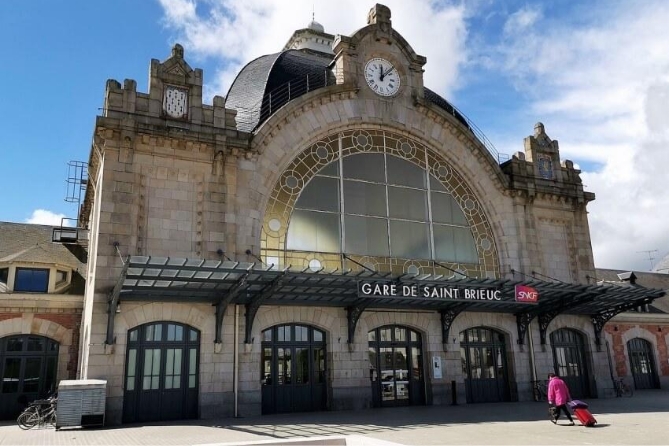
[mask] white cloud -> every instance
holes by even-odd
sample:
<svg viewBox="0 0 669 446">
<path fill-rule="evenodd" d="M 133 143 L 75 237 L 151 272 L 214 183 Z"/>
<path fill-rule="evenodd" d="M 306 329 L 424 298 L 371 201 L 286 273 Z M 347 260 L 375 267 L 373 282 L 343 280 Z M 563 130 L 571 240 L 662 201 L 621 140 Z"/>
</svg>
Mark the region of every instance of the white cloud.
<svg viewBox="0 0 669 446">
<path fill-rule="evenodd" d="M 262 55 L 279 52 L 295 30 L 305 28 L 312 18 L 312 7 L 315 12 L 315 19 L 325 27 L 325 31 L 334 34 L 351 34 L 366 25 L 367 14 L 373 3 L 354 0 L 342 0 L 335 2 L 304 0 L 296 0 L 289 2 L 277 0 L 215 0 L 197 3 L 191 0 L 159 0 L 165 12 L 164 19 L 166 26 L 177 33 L 179 41 L 198 58 L 215 58 L 223 63 L 220 71 L 214 74 L 214 80 L 207 80 L 209 96 L 225 95 L 235 76 L 245 64 Z M 425 75 L 426 86 L 448 96 L 457 84 L 458 66 L 465 61 L 465 44 L 466 35 L 464 7 L 458 6 L 446 6 L 430 0 L 417 0 L 410 2 L 398 0 L 388 0 L 383 3 L 391 8 L 393 27 L 401 33 L 417 53 L 427 57 L 428 63 Z"/>
<path fill-rule="evenodd" d="M 669 133 L 666 117 L 669 113 L 669 54 L 669 4 L 661 0 L 629 3 L 600 2 L 601 10 L 592 9 L 590 17 L 581 17 L 577 24 L 568 20 L 527 20 L 528 26 L 515 28 L 510 25 L 516 18 L 512 15 L 507 23 L 509 32 L 500 48 L 504 69 L 516 82 L 516 86 L 531 100 L 532 111 L 544 121 L 548 134 L 560 140 L 561 157 L 593 162 L 602 168 L 581 174 L 587 189 L 596 193 L 597 198 L 588 208 L 596 266 L 644 270 L 649 269 L 647 250 L 659 250 L 653 255 L 658 259 L 669 251 L 669 193 L 666 186 L 666 167 L 669 161 Z"/>
<path fill-rule="evenodd" d="M 67 217 L 63 214 L 60 214 L 52 212 L 48 210 L 42 209 L 38 209 L 33 211 L 32 216 L 25 220 L 26 223 L 35 224 L 50 225 L 59 226 L 62 224 L 65 226 L 73 226 L 69 220 L 61 220 Z"/>
</svg>

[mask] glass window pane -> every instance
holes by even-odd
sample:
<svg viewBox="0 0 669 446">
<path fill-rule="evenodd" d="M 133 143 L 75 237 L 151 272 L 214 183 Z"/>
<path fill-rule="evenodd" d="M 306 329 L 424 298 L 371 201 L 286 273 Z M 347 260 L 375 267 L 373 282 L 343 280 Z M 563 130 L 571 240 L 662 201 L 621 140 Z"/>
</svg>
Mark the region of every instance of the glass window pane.
<svg viewBox="0 0 669 446">
<path fill-rule="evenodd" d="M 419 223 L 403 221 L 390 220 L 390 234 L 391 252 L 393 257 L 397 257 L 417 259 L 430 259 L 429 238 L 429 228 L 427 223 Z"/>
<path fill-rule="evenodd" d="M 7 284 L 8 280 L 8 275 L 9 269 L 7 268 L 0 268 L 0 283 L 2 283 Z"/>
<path fill-rule="evenodd" d="M 298 341 L 303 342 L 308 341 L 308 328 L 304 326 L 300 326 L 298 325 L 296 326 L 295 327 L 295 341 Z"/>
<path fill-rule="evenodd" d="M 317 177 L 312 178 L 302 191 L 295 205 L 297 209 L 317 210 L 335 212 L 339 212 L 339 180 L 336 178 Z"/>
<path fill-rule="evenodd" d="M 132 342 L 136 342 L 138 339 L 138 329 L 133 329 L 135 330 L 130 331 L 129 336 L 129 341 Z"/>
<path fill-rule="evenodd" d="M 368 153 L 364 154 L 357 154 L 344 157 L 342 162 L 343 166 L 343 177 L 347 179 L 358 179 L 376 182 L 385 182 L 384 162 L 384 158 L 383 154 L 375 154 Z"/>
<path fill-rule="evenodd" d="M 2 393 L 14 393 L 18 392 L 19 381 L 20 377 L 21 358 L 6 358 L 5 361 L 2 379 Z"/>
<path fill-rule="evenodd" d="M 478 256 L 474 242 L 474 240 L 469 228 L 457 228 L 453 228 L 456 261 L 460 263 L 478 263 Z"/>
<path fill-rule="evenodd" d="M 262 368 L 263 366 L 262 375 L 263 373 L 261 380 L 263 385 L 272 385 L 272 348 L 263 348 L 263 359 Z"/>
<path fill-rule="evenodd" d="M 295 357 L 296 364 L 296 384 L 305 384 L 309 382 L 309 348 L 295 348 L 296 358 Z"/>
<path fill-rule="evenodd" d="M 46 362 L 46 369 L 45 380 L 43 389 L 46 393 L 51 394 L 55 393 L 57 385 L 56 377 L 57 373 L 57 357 L 47 357 Z"/>
<path fill-rule="evenodd" d="M 41 371 L 42 362 L 41 358 L 27 358 L 25 364 L 23 387 L 23 393 L 35 393 L 39 392 L 40 371 Z"/>
<path fill-rule="evenodd" d="M 420 348 L 416 347 L 411 347 L 411 379 L 418 380 L 422 379 L 422 353 Z M 415 333 L 412 331 L 412 338 Z"/>
<path fill-rule="evenodd" d="M 7 341 L 7 345 L 6 350 L 9 352 L 19 352 L 23 350 L 24 341 L 24 337 L 20 336 L 18 337 L 13 337 L 8 339 Z"/>
<path fill-rule="evenodd" d="M 458 204 L 455 200 L 452 195 L 444 193 L 431 192 L 432 218 L 433 222 L 440 223 L 448 223 L 458 225 L 468 225 L 467 219 Z"/>
<path fill-rule="evenodd" d="M 191 341 L 197 341 L 198 339 L 198 332 L 195 330 L 190 330 L 190 334 L 189 339 Z"/>
<path fill-rule="evenodd" d="M 393 184 L 402 185 L 424 189 L 426 188 L 425 171 L 420 167 L 409 161 L 393 156 L 387 156 L 386 158 L 388 173 L 388 184 Z"/>
<path fill-rule="evenodd" d="M 173 324 L 168 324 L 167 327 L 167 341 L 174 341 L 175 339 L 175 332 L 176 326 Z"/>
<path fill-rule="evenodd" d="M 262 341 L 268 341 L 268 342 L 272 340 L 272 329 L 267 329 L 262 332 Z"/>
<path fill-rule="evenodd" d="M 313 332 L 314 342 L 322 342 L 323 340 L 323 334 L 322 332 L 318 330 L 314 330 Z"/>
<path fill-rule="evenodd" d="M 373 342 L 376 341 L 376 330 L 373 330 L 368 332 L 368 340 L 369 342 Z"/>
<path fill-rule="evenodd" d="M 427 196 L 425 191 L 421 190 L 393 187 L 388 187 L 388 200 L 389 214 L 391 218 L 396 218 L 414 220 L 425 222 L 427 219 Z"/>
<path fill-rule="evenodd" d="M 136 349 L 130 349 L 128 352 L 128 363 L 126 381 L 126 390 L 132 391 L 135 387 L 136 363 L 136 357 L 137 353 Z"/>
<path fill-rule="evenodd" d="M 387 220 L 383 219 L 353 216 L 345 216 L 345 229 L 346 233 L 345 248 L 345 252 L 349 253 L 360 254 L 375 256 L 389 256 L 388 235 Z"/>
<path fill-rule="evenodd" d="M 49 270 L 41 269 L 35 269 L 17 268 L 16 273 L 14 287 L 14 291 L 33 292 L 47 292 L 48 288 Z"/>
<path fill-rule="evenodd" d="M 433 191 L 440 191 L 444 192 L 448 191 L 446 189 L 440 181 L 435 177 L 431 175 L 429 176 L 430 180 L 430 189 Z"/>
<path fill-rule="evenodd" d="M 346 180 L 343 185 L 344 189 L 344 210 L 346 214 L 356 214 L 372 216 L 387 216 L 386 205 L 386 185 L 375 184 Z"/>
<path fill-rule="evenodd" d="M 384 342 L 385 341 L 391 341 L 392 339 L 392 333 L 390 328 L 383 328 L 379 330 L 380 336 L 380 341 Z"/>
<path fill-rule="evenodd" d="M 406 341 L 406 329 L 404 328 L 399 327 L 395 327 L 394 332 L 394 341 L 398 342 L 402 342 Z"/>
<path fill-rule="evenodd" d="M 311 251 L 320 252 L 340 252 L 340 218 L 338 214 L 334 214 L 310 211 L 296 210 L 292 215 L 288 231 L 287 248 L 293 250 Z"/>
<path fill-rule="evenodd" d="M 318 175 L 337 176 L 338 176 L 339 172 L 339 161 L 335 161 L 331 163 L 322 168 L 318 173 Z"/>
<path fill-rule="evenodd" d="M 325 383 L 325 350 L 322 348 L 317 348 L 313 350 L 314 358 L 314 378 L 316 383 L 320 384 Z"/>
<path fill-rule="evenodd" d="M 434 241 L 434 246 L 435 252 L 433 257 L 437 260 L 442 260 L 455 262 L 456 258 L 454 242 L 454 227 L 450 226 L 437 225 L 433 225 Z"/>
</svg>

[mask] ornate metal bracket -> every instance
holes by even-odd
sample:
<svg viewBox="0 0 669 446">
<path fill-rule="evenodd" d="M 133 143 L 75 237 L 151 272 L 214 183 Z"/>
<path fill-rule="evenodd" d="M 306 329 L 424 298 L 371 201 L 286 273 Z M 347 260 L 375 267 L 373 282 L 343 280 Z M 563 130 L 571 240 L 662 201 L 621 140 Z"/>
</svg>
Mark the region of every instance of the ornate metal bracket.
<svg viewBox="0 0 669 446">
<path fill-rule="evenodd" d="M 535 315 L 528 313 L 517 313 L 516 316 L 518 335 L 518 339 L 517 343 L 520 345 L 524 345 L 524 341 L 527 330 L 531 322 Z"/>
<path fill-rule="evenodd" d="M 595 339 L 595 343 L 597 351 L 601 351 L 601 333 L 605 324 L 612 318 L 617 315 L 621 311 L 615 310 L 608 310 L 592 316 L 591 315 L 591 320 L 593 324 L 594 330 Z"/>
<path fill-rule="evenodd" d="M 215 304 L 215 316 L 216 320 L 215 331 L 215 343 L 222 343 L 222 324 L 225 312 L 227 307 L 247 283 L 249 272 L 244 273 L 239 279 L 231 288 L 225 296 Z"/>
<path fill-rule="evenodd" d="M 456 308 L 440 310 L 442 335 L 442 344 L 448 344 L 449 340 L 449 334 L 451 326 L 456 317 L 462 312 L 462 308 L 454 307 Z"/>
<path fill-rule="evenodd" d="M 130 260 L 130 255 L 125 260 L 119 277 L 113 288 L 110 292 L 108 298 L 108 318 L 106 338 L 105 344 L 110 345 L 115 344 L 114 327 L 115 317 L 120 299 L 120 293 L 128 271 Z"/>
<path fill-rule="evenodd" d="M 251 341 L 252 326 L 258 310 L 264 301 L 282 285 L 286 272 L 285 270 L 281 275 L 278 276 L 257 295 L 250 302 L 245 305 L 246 309 L 245 320 L 245 343 L 249 344 Z"/>
<path fill-rule="evenodd" d="M 348 338 L 347 343 L 351 345 L 354 341 L 354 335 L 356 327 L 360 317 L 367 305 L 363 304 L 355 304 L 357 305 L 350 306 L 346 308 L 347 313 L 348 331 Z"/>
<path fill-rule="evenodd" d="M 545 346 L 546 340 L 547 330 L 550 323 L 561 311 L 556 309 L 539 314 L 538 319 L 539 328 L 540 334 L 540 343 Z"/>
</svg>

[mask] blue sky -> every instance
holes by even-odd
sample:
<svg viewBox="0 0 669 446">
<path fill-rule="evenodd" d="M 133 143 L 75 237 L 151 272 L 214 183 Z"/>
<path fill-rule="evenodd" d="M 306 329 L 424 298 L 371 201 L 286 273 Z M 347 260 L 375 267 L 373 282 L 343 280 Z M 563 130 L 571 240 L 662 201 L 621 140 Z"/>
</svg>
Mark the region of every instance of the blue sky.
<svg viewBox="0 0 669 446">
<path fill-rule="evenodd" d="M 663 0 L 519 1 L 474 0 L 450 1 L 417 0 L 387 0 L 394 26 L 420 54 L 427 56 L 425 84 L 451 101 L 481 129 L 502 154 L 522 151 L 523 138 L 532 133 L 534 122 L 543 121 L 549 136 L 560 141 L 561 156 L 580 165 L 587 190 L 597 193 L 597 200 L 588 206 L 596 266 L 646 270 L 652 265 L 645 250 L 657 261 L 669 251 L 669 197 L 664 166 L 669 162 L 669 125 L 665 124 L 669 108 L 669 3 Z M 4 190 L 0 221 L 60 222 L 60 216 L 76 217 L 76 205 L 64 202 L 68 160 L 87 161 L 96 117 L 102 104 L 106 79 L 136 79 L 139 91 L 146 91 L 150 59 L 166 59 L 174 42 L 182 43 L 189 65 L 204 69 L 206 102 L 215 94 L 225 95 L 231 81 L 242 66 L 259 55 L 279 51 L 295 29 L 305 27 L 312 15 L 332 34 L 350 34 L 366 24 L 366 14 L 374 2 L 307 0 L 140 0 L 117 0 L 105 3 L 87 0 L 0 0 L 0 39 L 5 43 L 0 82 L 0 190 Z"/>
</svg>

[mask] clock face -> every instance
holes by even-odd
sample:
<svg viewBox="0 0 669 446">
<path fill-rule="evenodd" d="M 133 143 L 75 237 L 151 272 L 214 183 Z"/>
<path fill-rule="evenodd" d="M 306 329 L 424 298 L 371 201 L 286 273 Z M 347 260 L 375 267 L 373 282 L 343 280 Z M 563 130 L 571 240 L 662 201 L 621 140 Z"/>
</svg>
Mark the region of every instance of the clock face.
<svg viewBox="0 0 669 446">
<path fill-rule="evenodd" d="M 366 63 L 364 71 L 365 79 L 369 87 L 376 93 L 382 96 L 392 96 L 396 94 L 400 87 L 401 78 L 394 66 L 387 60 L 380 58 L 373 58 Z"/>
<path fill-rule="evenodd" d="M 163 109 L 168 116 L 175 118 L 182 118 L 187 116 L 188 89 L 178 88 L 170 86 L 166 86 L 164 94 L 164 100 Z"/>
</svg>

